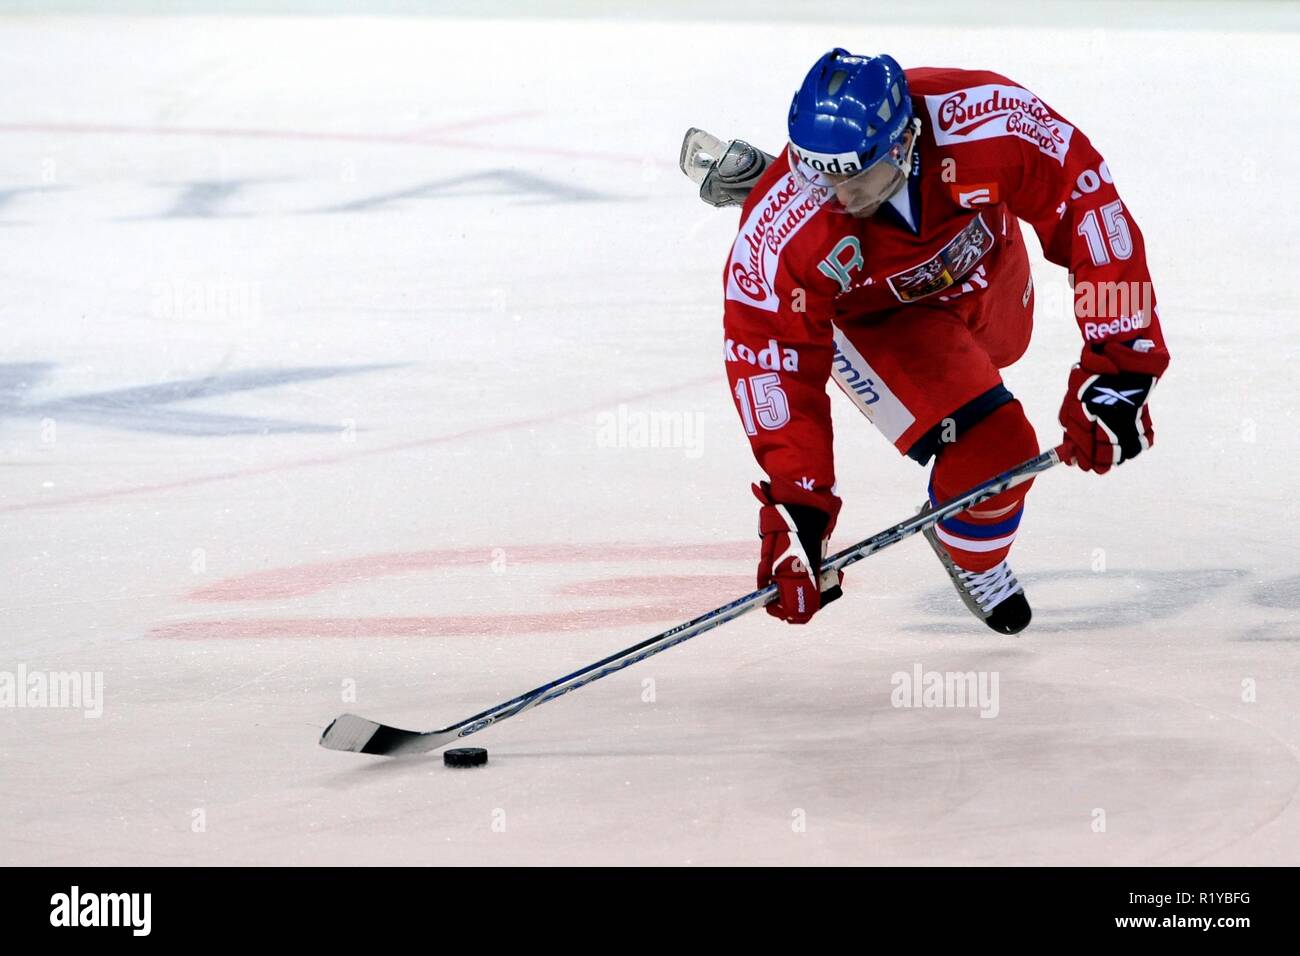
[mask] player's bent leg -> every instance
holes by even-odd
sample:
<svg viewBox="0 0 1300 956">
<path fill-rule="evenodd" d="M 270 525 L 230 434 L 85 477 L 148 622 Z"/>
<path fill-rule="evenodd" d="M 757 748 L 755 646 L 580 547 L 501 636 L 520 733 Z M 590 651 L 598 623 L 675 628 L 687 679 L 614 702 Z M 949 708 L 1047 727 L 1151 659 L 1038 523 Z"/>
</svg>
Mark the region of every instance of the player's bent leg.
<svg viewBox="0 0 1300 956">
<path fill-rule="evenodd" d="M 1006 491 L 925 531 L 925 537 L 942 563 L 963 602 L 973 614 L 992 629 L 1004 634 L 1018 633 L 1030 623 L 1032 613 L 1024 592 L 1006 559 L 1019 527 L 1029 482 Z M 1018 402 L 1013 401 L 1003 404 L 940 451 L 931 479 L 930 496 L 932 502 L 950 499 L 980 481 L 1008 469 L 1037 452 L 1036 437 Z"/>
<path fill-rule="evenodd" d="M 1003 384 L 999 372 L 959 311 L 913 305 L 878 322 L 848 323 L 836 329 L 832 377 L 848 397 L 898 450 L 924 465 L 937 458 L 930 490 L 936 498 L 951 498 L 1036 454 L 1036 438 L 1020 406 Z M 924 533 L 964 602 L 973 614 L 999 633 L 1014 634 L 1028 625 L 1031 615 L 1027 599 L 1005 559 L 1018 525 L 1027 484 L 1012 489 Z"/>
<path fill-rule="evenodd" d="M 947 500 L 1037 454 L 1038 450 L 1036 435 L 1017 400 L 1011 399 L 978 422 L 959 432 L 954 442 L 940 445 L 930 482 L 931 502 Z M 990 569 L 1006 558 L 1017 535 L 1026 496 L 1032 484 L 1030 480 L 938 524 L 936 535 L 955 562 L 963 569 L 977 572 Z"/>
<path fill-rule="evenodd" d="M 831 377 L 848 398 L 899 451 L 910 455 L 924 465 L 929 462 L 911 451 L 929 436 L 936 435 L 955 410 L 987 403 L 989 407 L 977 409 L 980 416 L 1010 397 L 987 353 L 975 340 L 964 316 L 952 309 L 915 304 L 873 322 L 848 322 L 835 328 Z"/>
</svg>

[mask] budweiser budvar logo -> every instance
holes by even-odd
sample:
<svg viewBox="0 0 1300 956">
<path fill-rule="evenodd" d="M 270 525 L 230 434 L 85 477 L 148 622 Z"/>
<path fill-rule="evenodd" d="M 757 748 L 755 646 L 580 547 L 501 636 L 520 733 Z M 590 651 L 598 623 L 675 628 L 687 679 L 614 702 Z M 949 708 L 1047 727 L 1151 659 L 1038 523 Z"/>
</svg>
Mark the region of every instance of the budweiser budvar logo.
<svg viewBox="0 0 1300 956">
<path fill-rule="evenodd" d="M 1012 134 L 1033 143 L 1043 152 L 1063 163 L 1073 129 L 1056 117 L 1038 97 L 1024 89 L 1005 85 L 989 84 L 948 93 L 927 96 L 926 101 L 935 129 L 936 142 L 942 145 Z"/>
<path fill-rule="evenodd" d="M 772 276 L 783 245 L 824 202 L 828 190 L 817 187 L 802 187 L 791 173 L 775 184 L 752 211 L 744 224 L 733 248 L 729 273 L 728 298 L 738 298 L 732 291 L 739 291 L 754 304 L 772 311 L 776 309 Z"/>
<path fill-rule="evenodd" d="M 1001 88 L 994 87 L 989 95 L 973 102 L 967 92 L 963 90 L 949 96 L 941 102 L 938 111 L 940 128 L 956 135 L 963 135 L 983 124 L 1002 116 L 1009 116 L 1014 113 L 1024 113 L 1043 126 L 1054 126 L 1055 118 L 1042 102 L 1031 95 L 1027 98 L 1005 94 Z"/>
</svg>

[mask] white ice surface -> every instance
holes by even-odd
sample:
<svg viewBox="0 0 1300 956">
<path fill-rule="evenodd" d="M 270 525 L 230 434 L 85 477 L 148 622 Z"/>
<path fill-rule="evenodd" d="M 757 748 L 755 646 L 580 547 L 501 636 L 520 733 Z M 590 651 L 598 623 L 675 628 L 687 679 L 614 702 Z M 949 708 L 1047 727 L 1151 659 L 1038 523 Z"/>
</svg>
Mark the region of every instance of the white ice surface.
<svg viewBox="0 0 1300 956">
<path fill-rule="evenodd" d="M 0 708 L 0 863 L 1296 863 L 1300 857 L 1300 732 L 1297 360 L 1297 34 L 1214 30 L 901 26 L 414 19 L 24 18 L 0 22 L 0 311 L 6 334 L 0 380 L 0 670 L 103 672 L 103 717 L 68 709 Z M 736 215 L 702 206 L 674 166 L 682 130 L 692 124 L 779 148 L 789 93 L 815 55 L 835 44 L 891 52 L 906 64 L 997 68 L 1042 94 L 1097 142 L 1146 235 L 1174 365 L 1152 401 L 1159 442 L 1151 455 L 1102 479 L 1061 468 L 1038 481 L 1013 559 L 1038 613 L 1025 637 L 997 638 L 966 616 L 924 543 L 913 539 L 852 569 L 843 600 L 798 631 L 755 614 L 471 739 L 492 751 L 486 770 L 448 771 L 437 758 L 391 762 L 319 749 L 319 731 L 344 709 L 418 729 L 449 724 L 750 589 L 756 470 L 727 396 L 720 354 L 720 273 Z M 842 546 L 906 516 L 924 494 L 924 475 L 836 399 Z M 1038 335 L 1008 378 L 1047 445 L 1077 340 L 1062 273 L 1035 258 Z M 999 713 L 891 707 L 892 674 L 924 669 L 997 673 Z M 693 448 L 601 447 L 599 425 L 623 404 L 631 414 L 682 414 L 700 429 Z M 191 397 L 156 386 L 207 379 L 225 391 Z"/>
</svg>

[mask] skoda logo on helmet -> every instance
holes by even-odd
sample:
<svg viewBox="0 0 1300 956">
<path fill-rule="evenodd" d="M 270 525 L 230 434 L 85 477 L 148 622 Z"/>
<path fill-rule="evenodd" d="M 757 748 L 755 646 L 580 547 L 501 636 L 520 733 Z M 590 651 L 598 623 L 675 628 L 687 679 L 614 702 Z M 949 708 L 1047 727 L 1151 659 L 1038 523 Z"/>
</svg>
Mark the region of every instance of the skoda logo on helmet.
<svg viewBox="0 0 1300 956">
<path fill-rule="evenodd" d="M 811 168 L 820 173 L 828 173 L 834 175 L 850 175 L 861 170 L 862 166 L 857 155 L 851 152 L 832 154 L 822 153 L 801 149 L 797 144 L 791 143 L 791 147 L 798 159 Z"/>
</svg>

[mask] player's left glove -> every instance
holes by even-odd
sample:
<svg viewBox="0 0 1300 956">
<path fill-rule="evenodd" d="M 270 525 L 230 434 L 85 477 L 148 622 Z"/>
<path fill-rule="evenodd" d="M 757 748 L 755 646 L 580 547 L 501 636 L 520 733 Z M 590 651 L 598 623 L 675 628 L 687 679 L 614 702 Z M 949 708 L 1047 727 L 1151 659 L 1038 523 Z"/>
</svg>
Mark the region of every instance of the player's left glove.
<svg viewBox="0 0 1300 956">
<path fill-rule="evenodd" d="M 765 607 L 769 614 L 795 624 L 807 623 L 819 608 L 841 596 L 842 573 L 836 572 L 834 585 L 823 591 L 820 586 L 821 565 L 832 524 L 829 514 L 807 505 L 777 503 L 773 498 L 770 485 L 765 482 L 751 486 L 760 503 L 759 531 L 762 543 L 757 579 L 759 589 L 776 582 L 779 598 Z"/>
<path fill-rule="evenodd" d="M 1151 390 L 1169 363 L 1169 354 L 1149 339 L 1136 338 L 1125 342 L 1110 341 L 1085 347 L 1080 363 L 1072 369 L 1060 416 L 1070 454 L 1080 468 L 1101 473 L 1136 456 L 1154 444 L 1154 432 L 1147 403 Z"/>
</svg>

